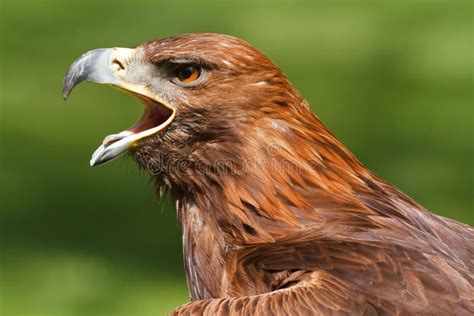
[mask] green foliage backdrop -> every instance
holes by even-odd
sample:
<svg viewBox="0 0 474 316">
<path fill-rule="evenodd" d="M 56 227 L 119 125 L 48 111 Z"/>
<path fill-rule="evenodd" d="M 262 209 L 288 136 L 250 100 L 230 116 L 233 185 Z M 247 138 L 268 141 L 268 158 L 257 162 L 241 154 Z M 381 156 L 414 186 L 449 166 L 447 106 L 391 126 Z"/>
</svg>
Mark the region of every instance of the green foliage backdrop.
<svg viewBox="0 0 474 316">
<path fill-rule="evenodd" d="M 146 177 L 125 158 L 97 168 L 88 167 L 90 155 L 105 135 L 119 131 L 131 125 L 141 112 L 141 106 L 125 95 L 98 85 L 86 84 L 77 89 L 67 104 L 61 100 L 62 77 L 72 61 L 82 53 L 93 48 L 119 46 L 132 47 L 148 39 L 187 32 L 212 32 L 227 33 L 246 39 L 270 56 L 284 71 L 295 86 L 308 100 L 316 113 L 365 165 L 436 213 L 472 224 L 474 220 L 472 200 L 473 176 L 473 10 L 471 1 L 319 1 L 297 2 L 260 1 L 205 2 L 201 1 L 21 1 L 1 1 L 1 79 L 0 216 L 2 244 L 1 257 L 1 314 L 25 316 L 114 315 L 162 315 L 188 299 L 181 259 L 181 237 L 173 207 L 156 201 Z"/>
</svg>

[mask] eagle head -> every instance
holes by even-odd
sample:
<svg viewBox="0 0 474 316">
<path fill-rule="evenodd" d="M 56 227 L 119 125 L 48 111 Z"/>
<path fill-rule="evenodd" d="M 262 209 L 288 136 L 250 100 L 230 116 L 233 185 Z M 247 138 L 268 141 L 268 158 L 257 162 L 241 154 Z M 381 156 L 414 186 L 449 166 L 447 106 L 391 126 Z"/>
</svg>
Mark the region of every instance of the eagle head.
<svg viewBox="0 0 474 316">
<path fill-rule="evenodd" d="M 131 127 L 119 133 L 107 136 L 93 155 L 90 163 L 92 167 L 107 162 L 127 152 L 143 167 L 151 173 L 163 175 L 169 184 L 176 183 L 180 175 L 169 175 L 174 171 L 187 172 L 188 166 L 195 165 L 197 160 L 190 157 L 199 148 L 213 152 L 212 148 L 221 144 L 232 145 L 254 137 L 262 118 L 266 121 L 273 120 L 271 125 L 284 130 L 282 113 L 298 112 L 306 105 L 280 70 L 269 58 L 244 41 L 231 36 L 218 34 L 186 34 L 159 40 L 151 40 L 133 49 L 123 48 L 95 49 L 84 54 L 75 61 L 67 73 L 64 81 L 63 96 L 67 98 L 75 86 L 84 81 L 106 84 L 129 94 L 144 105 L 144 111 L 140 119 Z M 231 154 L 229 147 L 215 159 L 231 158 L 224 153 Z M 232 158 L 236 159 L 239 155 L 236 151 Z"/>
</svg>

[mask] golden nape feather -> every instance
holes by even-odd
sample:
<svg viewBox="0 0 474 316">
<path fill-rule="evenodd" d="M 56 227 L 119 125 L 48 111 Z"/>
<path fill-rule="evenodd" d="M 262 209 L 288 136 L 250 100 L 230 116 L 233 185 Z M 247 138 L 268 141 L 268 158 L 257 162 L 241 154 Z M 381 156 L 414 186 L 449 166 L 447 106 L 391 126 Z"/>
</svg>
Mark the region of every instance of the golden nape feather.
<svg viewBox="0 0 474 316">
<path fill-rule="evenodd" d="M 158 193 L 168 190 L 175 201 L 183 233 L 184 261 L 191 302 L 172 311 L 172 315 L 367 315 L 387 314 L 474 315 L 474 229 L 467 225 L 432 214 L 410 198 L 366 169 L 331 133 L 311 111 L 307 103 L 294 89 L 279 68 L 261 52 L 240 39 L 221 34 L 187 34 L 148 42 L 133 49 L 101 49 L 86 53 L 73 64 L 65 79 L 64 96 L 68 96 L 73 87 L 85 80 L 108 84 L 127 91 L 145 105 L 145 115 L 131 128 L 106 138 L 93 157 L 91 165 L 104 163 L 126 152 L 152 177 Z"/>
</svg>

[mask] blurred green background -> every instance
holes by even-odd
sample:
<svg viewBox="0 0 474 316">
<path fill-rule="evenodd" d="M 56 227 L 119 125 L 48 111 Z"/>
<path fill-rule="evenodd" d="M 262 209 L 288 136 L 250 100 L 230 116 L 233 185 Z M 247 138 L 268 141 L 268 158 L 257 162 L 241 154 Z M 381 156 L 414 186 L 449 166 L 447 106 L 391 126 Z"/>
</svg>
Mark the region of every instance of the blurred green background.
<svg viewBox="0 0 474 316">
<path fill-rule="evenodd" d="M 61 98 L 62 79 L 71 62 L 85 51 L 99 47 L 134 46 L 148 39 L 187 32 L 221 32 L 244 38 L 266 53 L 282 68 L 294 85 L 309 101 L 316 113 L 365 165 L 434 212 L 474 225 L 473 192 L 473 9 L 471 1 L 324 1 L 297 2 L 257 1 L 210 2 L 194 1 L 3 1 L 1 5 L 1 199 L 0 203 L 1 241 L 1 315 L 50 316 L 88 315 L 163 315 L 188 299 L 181 258 L 181 236 L 174 209 L 169 203 L 156 201 L 146 176 L 140 173 L 131 162 L 123 158 L 98 168 L 89 168 L 89 158 L 104 136 L 130 126 L 141 113 L 141 106 L 125 95 L 99 85 L 87 84 L 78 87 L 67 104 Z"/>
</svg>

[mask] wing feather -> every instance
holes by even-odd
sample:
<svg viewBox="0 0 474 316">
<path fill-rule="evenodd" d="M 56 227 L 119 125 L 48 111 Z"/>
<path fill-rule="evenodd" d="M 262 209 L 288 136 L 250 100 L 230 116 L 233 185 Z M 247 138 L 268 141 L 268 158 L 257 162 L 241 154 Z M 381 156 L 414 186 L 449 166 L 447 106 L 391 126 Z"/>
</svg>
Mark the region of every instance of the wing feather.
<svg viewBox="0 0 474 316">
<path fill-rule="evenodd" d="M 282 279 L 276 290 L 263 294 L 239 297 L 230 297 L 222 299 L 196 301 L 183 306 L 174 311 L 172 315 L 346 315 L 399 314 L 431 314 L 443 311 L 447 314 L 467 315 L 474 313 L 474 300 L 473 277 L 464 265 L 434 253 L 421 252 L 414 244 L 408 247 L 404 244 L 387 243 L 380 237 L 373 236 L 363 239 L 323 235 L 308 235 L 301 233 L 272 244 L 262 245 L 238 250 L 232 255 L 237 265 L 233 275 L 236 280 L 229 283 L 243 286 L 247 283 L 258 283 L 256 271 L 267 274 L 265 279 L 269 279 L 281 271 L 289 271 Z"/>
<path fill-rule="evenodd" d="M 357 302 L 355 298 L 347 294 L 350 292 L 347 285 L 334 279 L 331 275 L 325 273 L 313 272 L 307 280 L 289 288 L 259 295 L 218 299 L 202 300 L 189 303 L 180 307 L 170 314 L 174 316 L 183 315 L 223 316 L 236 315 L 273 315 L 277 316 L 292 315 L 329 315 L 333 314 L 344 315 L 370 315 L 374 310 L 372 306 L 365 302 Z M 331 295 L 317 295 L 331 288 Z"/>
</svg>

